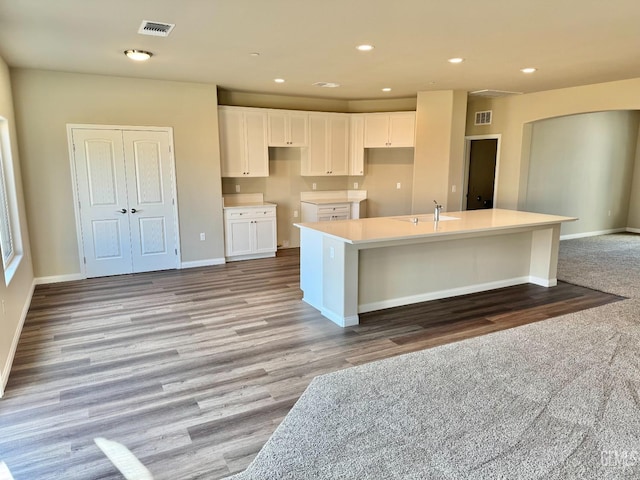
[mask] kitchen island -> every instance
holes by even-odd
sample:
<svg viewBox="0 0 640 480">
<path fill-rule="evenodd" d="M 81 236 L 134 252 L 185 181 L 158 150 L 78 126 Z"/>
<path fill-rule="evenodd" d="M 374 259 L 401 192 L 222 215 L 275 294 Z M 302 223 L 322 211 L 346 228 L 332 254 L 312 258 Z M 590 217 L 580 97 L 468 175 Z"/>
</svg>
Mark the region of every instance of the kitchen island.
<svg viewBox="0 0 640 480">
<path fill-rule="evenodd" d="M 316 308 L 326 317 L 343 327 L 359 324 L 359 313 L 527 283 L 550 287 L 555 286 L 561 223 L 577 218 L 498 209 L 443 213 L 438 222 L 433 222 L 433 215 L 416 215 L 294 224 L 301 229 L 300 282 L 304 301 Z"/>
</svg>

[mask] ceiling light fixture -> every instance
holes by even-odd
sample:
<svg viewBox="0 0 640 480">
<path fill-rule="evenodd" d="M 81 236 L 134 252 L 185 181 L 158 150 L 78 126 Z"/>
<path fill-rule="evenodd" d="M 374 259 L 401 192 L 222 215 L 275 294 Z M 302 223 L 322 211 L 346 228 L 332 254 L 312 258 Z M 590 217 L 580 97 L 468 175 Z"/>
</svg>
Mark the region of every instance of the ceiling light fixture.
<svg viewBox="0 0 640 480">
<path fill-rule="evenodd" d="M 386 92 L 390 92 L 392 89 L 389 87 L 385 87 L 381 89 L 383 90 L 381 91 Z"/>
<path fill-rule="evenodd" d="M 533 73 L 537 71 L 537 69 L 532 67 L 526 67 L 528 68 L 523 68 L 520 70 L 522 73 L 529 74 Z"/>
<path fill-rule="evenodd" d="M 360 51 L 370 51 L 374 49 L 374 47 L 373 45 L 365 44 L 361 44 L 363 45 L 358 45 L 356 48 Z"/>
<path fill-rule="evenodd" d="M 285 80 L 281 78 L 278 78 L 274 79 L 274 82 L 279 83 L 284 83 L 285 81 Z"/>
<path fill-rule="evenodd" d="M 153 54 L 150 52 L 141 50 L 133 49 L 128 49 L 130 50 L 125 50 L 124 53 L 127 57 L 135 61 L 145 61 L 150 59 Z"/>
<path fill-rule="evenodd" d="M 261 56 L 260 55 L 260 53 L 258 52 L 254 52 L 250 53 L 250 56 L 255 57 Z"/>
<path fill-rule="evenodd" d="M 463 62 L 464 60 L 465 59 L 458 57 L 454 57 L 456 58 L 452 58 L 448 59 L 448 62 L 454 64 L 458 64 Z"/>
</svg>

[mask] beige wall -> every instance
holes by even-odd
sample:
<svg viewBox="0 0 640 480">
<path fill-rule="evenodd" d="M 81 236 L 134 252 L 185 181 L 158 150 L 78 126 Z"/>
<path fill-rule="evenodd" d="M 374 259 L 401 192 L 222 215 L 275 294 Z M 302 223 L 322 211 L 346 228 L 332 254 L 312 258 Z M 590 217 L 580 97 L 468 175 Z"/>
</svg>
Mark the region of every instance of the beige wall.
<svg viewBox="0 0 640 480">
<path fill-rule="evenodd" d="M 638 134 L 638 139 L 636 147 L 636 153 L 634 173 L 630 197 L 629 212 L 627 222 L 628 228 L 632 229 L 638 233 L 640 233 L 640 130 Z"/>
<path fill-rule="evenodd" d="M 562 224 L 562 235 L 570 235 L 591 232 L 601 232 L 626 228 L 629 212 L 631 186 L 636 156 L 640 113 L 633 111 L 610 111 L 567 116 L 534 122 L 531 131 L 528 178 L 524 207 L 528 211 L 578 217 L 579 221 Z"/>
<path fill-rule="evenodd" d="M 50 277 L 77 274 L 80 270 L 78 256 L 66 127 L 67 123 L 173 127 L 174 137 L 182 262 L 205 262 L 224 257 L 217 114 L 217 93 L 215 85 L 211 85 L 17 69 L 11 72 L 22 159 L 26 206 L 32 237 L 35 277 Z M 199 232 L 206 232 L 206 241 L 199 241 Z"/>
<path fill-rule="evenodd" d="M 460 210 L 460 197 L 458 193 L 451 195 L 450 180 L 459 189 L 464 167 L 464 135 L 467 99 L 467 92 L 447 90 L 447 91 L 419 92 L 417 100 L 415 156 L 413 188 L 413 213 L 426 213 L 434 209 L 434 200 L 443 205 L 446 212 Z"/>
<path fill-rule="evenodd" d="M 640 110 L 640 78 L 598 84 L 492 99 L 473 99 L 469 102 L 466 135 L 479 135 L 491 133 L 502 133 L 500 166 L 495 205 L 500 208 L 522 208 L 525 201 L 528 166 L 528 124 L 539 120 L 574 114 L 614 110 Z M 475 111 L 493 109 L 493 123 L 489 126 L 473 126 L 473 115 Z"/>
<path fill-rule="evenodd" d="M 2 396 L 7 380 L 23 322 L 30 303 L 33 286 L 33 273 L 30 249 L 30 241 L 25 212 L 20 162 L 13 103 L 9 70 L 4 60 L 0 57 L 0 116 L 7 120 L 9 128 L 9 133 L 14 176 L 18 206 L 19 221 L 23 248 L 23 258 L 9 285 L 6 287 L 4 280 L 0 280 L 0 298 L 4 303 L 4 311 L 0 310 L 0 396 Z M 5 162 L 9 159 L 5 158 Z"/>
<path fill-rule="evenodd" d="M 336 100 L 311 97 L 300 97 L 266 94 L 232 91 L 219 89 L 218 94 L 219 105 L 225 105 L 268 108 L 333 112 L 352 113 L 406 111 L 416 111 L 416 97 L 373 100 Z"/>
</svg>

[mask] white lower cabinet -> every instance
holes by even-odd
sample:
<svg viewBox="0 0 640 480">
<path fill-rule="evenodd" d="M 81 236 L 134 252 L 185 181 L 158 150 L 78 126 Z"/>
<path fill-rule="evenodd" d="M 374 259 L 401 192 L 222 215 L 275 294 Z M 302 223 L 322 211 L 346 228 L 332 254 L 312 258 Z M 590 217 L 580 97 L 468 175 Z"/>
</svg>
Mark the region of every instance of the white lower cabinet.
<svg viewBox="0 0 640 480">
<path fill-rule="evenodd" d="M 277 243 L 276 208 L 274 204 L 260 207 L 243 207 L 225 208 L 224 214 L 225 224 L 225 256 L 227 261 L 232 261 L 276 256 Z"/>
<path fill-rule="evenodd" d="M 346 203 L 323 204 L 318 205 L 313 203 L 301 202 L 302 222 L 334 221 L 337 220 L 347 220 L 351 219 L 351 203 L 345 202 Z"/>
</svg>

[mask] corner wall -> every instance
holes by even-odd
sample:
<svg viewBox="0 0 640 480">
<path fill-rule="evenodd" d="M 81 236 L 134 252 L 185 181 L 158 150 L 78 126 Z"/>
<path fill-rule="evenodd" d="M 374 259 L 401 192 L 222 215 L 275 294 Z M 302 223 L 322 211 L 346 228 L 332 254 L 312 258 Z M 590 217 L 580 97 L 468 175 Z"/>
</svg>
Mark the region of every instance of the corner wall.
<svg viewBox="0 0 640 480">
<path fill-rule="evenodd" d="M 9 285 L 5 285 L 4 279 L 0 279 L 0 298 L 4 303 L 4 307 L 0 312 L 0 397 L 3 397 L 24 320 L 28 310 L 33 292 L 34 280 L 30 247 L 30 238 L 26 219 L 19 152 L 9 70 L 4 60 L 0 57 L 0 115 L 8 121 L 15 184 L 18 203 L 18 214 L 22 240 L 23 252 L 23 258 Z"/>
</svg>

